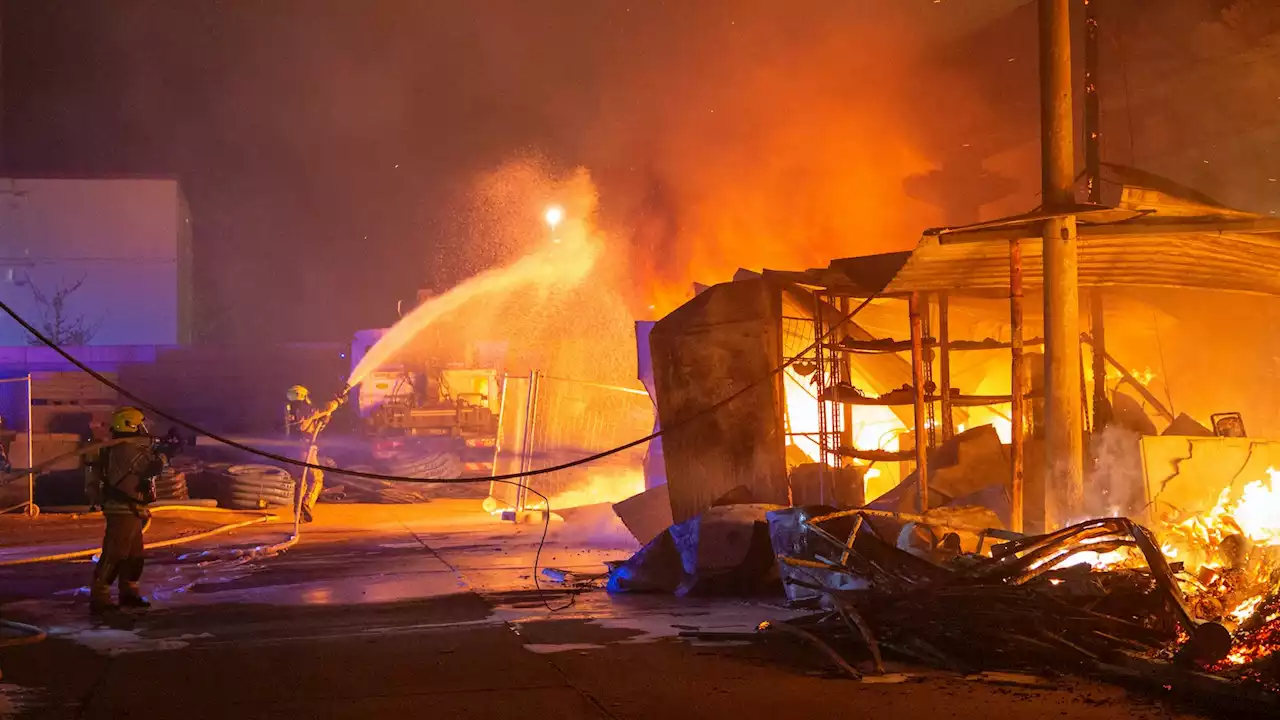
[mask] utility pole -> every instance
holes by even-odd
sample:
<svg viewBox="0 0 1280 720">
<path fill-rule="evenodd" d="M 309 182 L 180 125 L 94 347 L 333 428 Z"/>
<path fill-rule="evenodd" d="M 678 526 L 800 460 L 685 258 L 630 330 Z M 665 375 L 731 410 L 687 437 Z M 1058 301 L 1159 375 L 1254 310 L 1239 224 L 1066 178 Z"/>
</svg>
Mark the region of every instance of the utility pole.
<svg viewBox="0 0 1280 720">
<path fill-rule="evenodd" d="M 1085 161 L 1089 203 L 1097 205 L 1102 202 L 1101 179 L 1101 148 L 1100 107 L 1098 81 L 1099 53 L 1099 26 L 1094 0 L 1084 0 L 1086 20 L 1086 29 L 1084 55 L 1085 77 L 1084 119 Z"/>
<path fill-rule="evenodd" d="M 1077 233 L 1075 216 L 1069 215 L 1046 220 L 1042 232 L 1044 265 L 1046 417 L 1046 512 L 1050 525 L 1058 528 L 1079 517 L 1083 508 L 1083 439 L 1082 426 Z M 1074 147 L 1073 134 L 1070 8 L 1071 0 L 1039 0 L 1042 162 L 1042 200 L 1046 212 L 1064 212 L 1074 206 Z"/>
<path fill-rule="evenodd" d="M 1084 135 L 1086 172 L 1089 204 L 1100 205 L 1102 201 L 1101 172 L 1101 149 L 1100 104 L 1098 71 L 1100 62 L 1099 24 L 1096 9 L 1096 0 L 1084 0 L 1086 28 L 1084 53 L 1085 81 Z M 1091 314 L 1093 392 L 1093 433 L 1099 433 L 1111 420 L 1111 410 L 1106 388 L 1106 343 L 1103 290 L 1094 286 L 1088 295 Z"/>
</svg>

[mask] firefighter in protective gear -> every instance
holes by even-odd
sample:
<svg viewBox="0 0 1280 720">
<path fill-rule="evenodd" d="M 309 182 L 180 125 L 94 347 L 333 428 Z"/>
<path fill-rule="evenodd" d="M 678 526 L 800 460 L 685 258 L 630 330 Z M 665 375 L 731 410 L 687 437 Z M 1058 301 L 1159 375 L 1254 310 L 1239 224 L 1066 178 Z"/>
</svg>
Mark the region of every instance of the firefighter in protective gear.
<svg viewBox="0 0 1280 720">
<path fill-rule="evenodd" d="M 111 584 L 119 582 L 119 607 L 145 608 L 151 605 L 140 593 L 139 584 L 144 564 L 143 531 L 150 514 L 147 506 L 155 500 L 155 478 L 163 469 L 166 459 L 155 450 L 146 430 L 144 414 L 136 408 L 124 407 L 116 411 L 111 422 L 111 437 L 123 441 L 101 450 L 94 466 L 98 495 L 89 499 L 99 501 L 103 509 L 106 525 L 100 558 L 94 569 L 90 596 L 91 612 L 98 614 L 118 607 L 111 601 Z"/>
<path fill-rule="evenodd" d="M 313 450 L 316 437 L 328 423 L 334 413 L 345 401 L 345 394 L 336 397 L 318 410 L 312 406 L 307 388 L 296 384 L 287 391 L 286 434 L 302 439 L 301 460 L 317 465 L 317 455 Z M 298 482 L 296 491 L 301 493 L 299 512 L 303 522 L 312 522 L 315 505 L 323 489 L 324 476 L 322 471 L 312 468 L 303 468 L 300 478 L 310 478 L 309 482 Z"/>
<path fill-rule="evenodd" d="M 308 389 L 301 385 L 294 385 L 286 392 L 287 402 L 285 408 L 285 437 L 293 437 L 306 434 L 301 431 L 302 421 L 314 413 L 314 409 L 311 404 Z"/>
</svg>

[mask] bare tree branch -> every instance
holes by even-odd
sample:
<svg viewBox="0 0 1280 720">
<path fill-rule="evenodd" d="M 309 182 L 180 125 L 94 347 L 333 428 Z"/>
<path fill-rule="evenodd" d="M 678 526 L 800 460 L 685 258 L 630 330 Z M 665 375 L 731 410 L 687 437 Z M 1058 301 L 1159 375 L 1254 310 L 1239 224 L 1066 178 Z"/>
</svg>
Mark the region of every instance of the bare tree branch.
<svg viewBox="0 0 1280 720">
<path fill-rule="evenodd" d="M 36 304 L 40 318 L 38 323 L 43 334 L 50 340 L 59 345 L 72 346 L 86 346 L 96 335 L 105 320 L 101 317 L 96 320 L 90 320 L 83 314 L 73 315 L 68 306 L 68 299 L 83 286 L 87 277 L 83 276 L 73 283 L 58 287 L 50 296 L 43 291 L 28 277 L 26 283 Z M 28 341 L 30 345 L 39 345 L 43 343 L 31 337 Z"/>
</svg>

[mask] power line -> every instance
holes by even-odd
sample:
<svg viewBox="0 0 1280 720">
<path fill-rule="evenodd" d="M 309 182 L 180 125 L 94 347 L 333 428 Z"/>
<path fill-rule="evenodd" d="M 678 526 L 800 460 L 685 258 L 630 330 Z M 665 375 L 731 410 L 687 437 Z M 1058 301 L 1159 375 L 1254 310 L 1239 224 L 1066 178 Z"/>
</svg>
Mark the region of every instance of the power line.
<svg viewBox="0 0 1280 720">
<path fill-rule="evenodd" d="M 417 478 L 323 466 L 254 447 L 224 436 L 164 410 L 94 370 L 43 334 L 4 302 L 0 301 L 0 309 L 40 342 L 50 348 L 77 368 L 141 407 L 188 430 L 244 452 L 288 465 L 317 471 L 392 482 L 465 484 L 483 482 L 495 482 L 523 487 L 543 501 L 545 508 L 543 527 L 532 570 L 535 587 L 544 606 L 553 612 L 569 607 L 574 600 L 559 608 L 553 607 L 545 600 L 538 576 L 540 558 L 549 533 L 551 504 L 547 496 L 517 481 L 525 478 L 557 472 L 588 464 L 643 444 L 689 425 L 716 412 L 744 394 L 771 380 L 827 339 L 879 296 L 878 292 L 866 298 L 848 314 L 832 325 L 828 332 L 791 358 L 762 377 L 715 403 L 678 422 L 631 442 L 572 461 L 534 470 L 490 476 L 435 479 Z"/>
</svg>

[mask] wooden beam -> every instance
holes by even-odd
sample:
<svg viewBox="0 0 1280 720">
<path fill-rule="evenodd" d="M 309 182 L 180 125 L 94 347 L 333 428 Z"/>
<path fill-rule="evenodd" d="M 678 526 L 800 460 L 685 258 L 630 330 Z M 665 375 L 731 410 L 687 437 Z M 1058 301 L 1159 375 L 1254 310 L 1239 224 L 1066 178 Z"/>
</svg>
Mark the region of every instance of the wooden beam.
<svg viewBox="0 0 1280 720">
<path fill-rule="evenodd" d="M 1139 394 L 1159 412 L 1162 417 L 1171 422 L 1175 419 L 1173 413 L 1168 409 L 1140 382 L 1128 370 L 1104 349 L 1100 351 L 1103 358 L 1121 373 L 1123 381 L 1132 385 Z M 1088 343 L 1096 349 L 1098 347 L 1094 343 L 1094 338 L 1087 334 L 1082 334 L 1081 338 L 1083 342 Z"/>
<path fill-rule="evenodd" d="M 1009 261 L 1010 267 L 1011 377 L 1011 467 L 1010 488 L 1011 510 L 1011 530 L 1022 533 L 1024 525 L 1024 462 L 1025 402 L 1023 343 L 1023 287 L 1021 247 L 1021 240 L 1013 239 L 1010 243 Z"/>
<path fill-rule="evenodd" d="M 912 349 L 912 372 L 914 396 L 913 408 L 916 455 L 916 469 L 918 481 L 918 495 L 920 512 L 927 512 L 929 508 L 928 501 L 927 446 L 924 440 L 927 432 L 925 416 L 924 357 L 922 320 L 919 293 L 911 293 L 908 304 Z"/>
<path fill-rule="evenodd" d="M 1133 221 L 1095 225 L 1079 224 L 1077 228 L 1078 237 L 1082 239 L 1113 239 L 1139 236 L 1158 237 L 1170 237 L 1204 235 L 1227 237 L 1234 235 L 1260 235 L 1280 233 L 1280 221 L 1267 218 L 1230 220 L 1193 221 L 1165 221 L 1155 222 L 1138 215 Z M 1031 240 L 1040 238 L 1045 220 L 1036 220 L 1008 226 L 976 228 L 972 230 L 958 229 L 948 231 L 937 235 L 940 244 L 951 244 L 1008 241 L 1012 239 Z M 1251 242 L 1267 242 L 1262 238 L 1250 238 Z"/>
<path fill-rule="evenodd" d="M 942 428 L 942 441 L 946 442 L 954 436 L 954 429 L 951 394 L 950 349 L 949 322 L 949 297 L 946 292 L 938 293 L 939 303 L 939 312 L 940 376 L 939 391 L 941 396 L 940 409 Z"/>
<path fill-rule="evenodd" d="M 1092 345 L 1092 370 L 1094 377 L 1092 400 L 1093 406 L 1093 427 L 1095 433 L 1099 432 L 1110 423 L 1112 414 L 1109 400 L 1107 396 L 1106 374 L 1107 362 L 1105 356 L 1106 351 L 1103 290 L 1095 288 L 1090 292 L 1091 330 L 1095 341 Z"/>
</svg>

